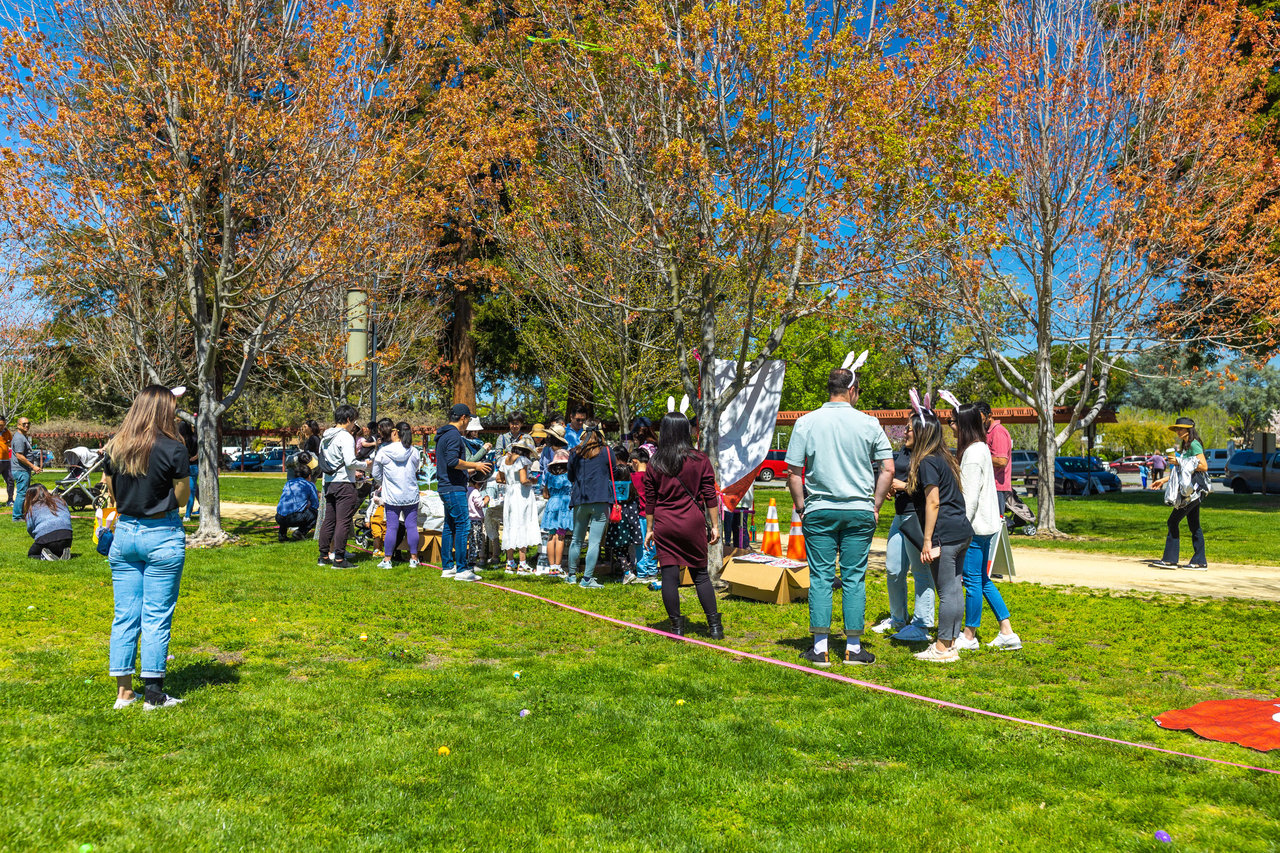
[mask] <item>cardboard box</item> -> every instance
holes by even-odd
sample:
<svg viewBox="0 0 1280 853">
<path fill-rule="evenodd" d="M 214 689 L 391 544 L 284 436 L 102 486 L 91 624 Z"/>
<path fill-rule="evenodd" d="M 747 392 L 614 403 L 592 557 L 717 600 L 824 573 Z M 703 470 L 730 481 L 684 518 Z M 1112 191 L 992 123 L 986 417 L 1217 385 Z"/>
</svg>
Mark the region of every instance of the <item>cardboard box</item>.
<svg viewBox="0 0 1280 853">
<path fill-rule="evenodd" d="M 441 546 L 442 538 L 440 533 L 430 532 L 424 532 L 420 534 L 419 559 L 423 563 L 434 566 L 442 565 L 442 550 Z"/>
<path fill-rule="evenodd" d="M 721 577 L 729 585 L 731 594 L 760 601 L 777 604 L 788 604 L 792 602 L 807 600 L 809 587 L 809 572 L 807 566 L 791 569 L 774 566 L 764 563 L 747 562 L 732 558 L 726 565 Z"/>
</svg>

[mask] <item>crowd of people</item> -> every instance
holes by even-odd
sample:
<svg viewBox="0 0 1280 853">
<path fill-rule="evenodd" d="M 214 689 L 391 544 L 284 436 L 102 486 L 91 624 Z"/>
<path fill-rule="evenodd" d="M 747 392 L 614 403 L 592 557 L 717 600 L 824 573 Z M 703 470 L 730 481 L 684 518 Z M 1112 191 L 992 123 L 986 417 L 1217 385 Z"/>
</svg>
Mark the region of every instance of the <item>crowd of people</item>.
<svg viewBox="0 0 1280 853">
<path fill-rule="evenodd" d="M 434 436 L 434 460 L 415 444 L 412 425 L 387 419 L 361 426 L 354 406 L 340 405 L 328 430 L 312 420 L 292 457 L 276 514 L 279 540 L 317 538 L 319 567 L 355 568 L 347 553 L 357 506 L 370 499 L 386 519 L 377 567 L 388 569 L 403 542 L 411 569 L 420 565 L 419 501 L 432 484 L 442 507 L 441 578 L 478 581 L 482 570 L 497 568 L 523 575 L 555 576 L 589 591 L 599 589 L 602 561 L 618 566 L 624 584 L 649 580 L 661 592 L 671 634 L 686 634 L 679 594 L 681 571 L 688 569 L 712 639 L 726 636 L 708 569 L 708 552 L 732 516 L 724 513 L 709 460 L 695 449 L 697 422 L 673 408 L 656 425 L 638 418 L 625 442 L 609 443 L 602 424 L 583 409 L 528 429 L 522 416 L 514 413 L 496 444 L 480 441 L 481 425 L 466 405 L 457 404 Z M 978 649 L 984 601 L 999 625 L 988 646 L 999 651 L 1022 648 L 1007 605 L 990 577 L 991 554 L 1005 521 L 1005 505 L 1012 491 L 1009 435 L 984 402 L 962 403 L 944 392 L 953 414 L 946 425 L 926 397 L 911 392 L 912 412 L 901 447 L 895 450 L 879 421 L 855 408 L 860 391 L 855 368 L 830 371 L 827 404 L 797 419 L 786 453 L 787 483 L 805 538 L 810 578 L 809 611 L 812 643 L 800 656 L 821 668 L 832 664 L 833 589 L 841 589 L 845 664 L 870 664 L 877 658 L 864 644 L 867 557 L 884 501 L 896 502 L 885 555 L 890 614 L 870 629 L 907 644 L 927 644 L 914 657 L 923 662 L 952 663 L 962 651 Z M 172 707 L 182 701 L 163 691 L 168 645 L 185 557 L 184 514 L 192 515 L 191 492 L 196 483 L 194 435 L 178 426 L 176 392 L 154 385 L 140 394 L 104 450 L 103 483 L 117 515 L 108 550 L 115 600 L 109 657 L 120 709 L 142 699 L 144 708 Z M 41 470 L 22 417 L 15 434 L 0 426 L 11 466 L 14 521 L 24 521 L 33 540 L 28 556 L 48 561 L 71 558 L 71 514 L 60 496 L 29 478 Z M 1197 503 L 1207 467 L 1193 421 L 1178 419 L 1181 453 L 1152 487 L 1169 486 L 1178 498 L 1171 516 L 1164 562 L 1176 565 L 1180 521 L 1187 519 L 1195 541 L 1193 564 L 1204 561 Z M 135 693 L 132 676 L 140 649 L 143 690 Z"/>
</svg>

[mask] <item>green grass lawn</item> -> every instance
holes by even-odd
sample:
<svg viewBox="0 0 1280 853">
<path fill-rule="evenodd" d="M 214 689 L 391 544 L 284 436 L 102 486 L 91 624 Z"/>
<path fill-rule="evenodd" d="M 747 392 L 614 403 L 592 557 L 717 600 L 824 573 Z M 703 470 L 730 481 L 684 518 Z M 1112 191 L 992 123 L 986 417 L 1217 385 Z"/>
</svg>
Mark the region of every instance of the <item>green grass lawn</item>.
<svg viewBox="0 0 1280 853">
<path fill-rule="evenodd" d="M 438 579 L 433 572 L 316 569 L 311 543 L 276 545 L 249 533 L 240 546 L 190 553 L 174 626 L 168 687 L 187 702 L 169 711 L 110 710 L 115 688 L 105 671 L 112 596 L 109 570 L 88 544 L 88 522 L 77 522 L 77 557 L 68 563 L 27 562 L 25 532 L 0 523 L 0 675 L 0 849 L 25 850 L 259 849 L 454 850 L 1164 850 L 1152 833 L 1167 830 L 1177 850 L 1275 850 L 1280 847 L 1280 778 L 963 715 L 624 629 L 496 590 Z M 1035 720 L 1260 766 L 1280 768 L 1280 758 L 1157 728 L 1150 716 L 1205 699 L 1280 694 L 1275 633 L 1280 604 L 1149 595 L 1138 597 L 1006 583 L 1003 589 L 1027 648 L 1018 653 L 974 653 L 956 666 L 930 667 L 878 638 L 869 643 L 881 662 L 852 672 L 858 678 Z M 791 661 L 806 641 L 807 608 L 724 601 L 727 645 Z M 642 624 L 661 623 L 659 596 L 642 587 L 613 585 L 594 593 L 537 578 L 506 583 Z M 882 575 L 869 580 L 869 618 L 886 612 Z"/>
</svg>

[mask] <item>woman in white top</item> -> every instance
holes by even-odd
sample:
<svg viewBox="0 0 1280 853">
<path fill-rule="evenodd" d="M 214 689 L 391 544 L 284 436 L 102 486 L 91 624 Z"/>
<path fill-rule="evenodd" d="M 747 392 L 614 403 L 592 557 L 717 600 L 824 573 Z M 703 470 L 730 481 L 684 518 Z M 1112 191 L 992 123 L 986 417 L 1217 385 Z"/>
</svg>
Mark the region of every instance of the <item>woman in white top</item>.
<svg viewBox="0 0 1280 853">
<path fill-rule="evenodd" d="M 382 560 L 377 567 L 384 569 L 392 568 L 391 558 L 400 535 L 400 526 L 403 522 L 410 554 L 409 568 L 418 568 L 419 532 L 417 516 L 419 504 L 418 472 L 421 465 L 421 452 L 413 444 L 412 426 L 402 421 L 392 429 L 389 441 L 381 446 L 373 456 L 372 476 L 380 485 L 380 498 L 384 507 L 386 527 Z"/>
<path fill-rule="evenodd" d="M 975 650 L 979 648 L 977 632 L 981 619 L 983 598 L 990 605 L 1000 624 L 1000 634 L 987 646 L 999 650 L 1021 649 L 1021 640 L 1011 627 L 1009 610 L 989 574 L 990 554 L 999 534 L 1002 521 L 999 508 L 991 454 L 986 442 L 981 410 L 976 404 L 955 405 L 952 422 L 957 438 L 957 452 L 960 457 L 961 484 L 966 506 L 966 513 L 974 532 L 963 563 L 963 576 L 966 593 L 965 616 L 963 634 L 956 639 L 955 648 L 959 650 Z"/>
<path fill-rule="evenodd" d="M 498 482 L 506 485 L 503 506 L 501 543 L 507 553 L 508 569 L 514 569 L 521 576 L 535 573 L 527 561 L 527 550 L 542 546 L 535 486 L 530 469 L 536 450 L 532 438 L 524 434 L 514 441 L 499 465 Z M 520 560 L 517 568 L 515 558 L 516 551 L 520 551 Z"/>
</svg>

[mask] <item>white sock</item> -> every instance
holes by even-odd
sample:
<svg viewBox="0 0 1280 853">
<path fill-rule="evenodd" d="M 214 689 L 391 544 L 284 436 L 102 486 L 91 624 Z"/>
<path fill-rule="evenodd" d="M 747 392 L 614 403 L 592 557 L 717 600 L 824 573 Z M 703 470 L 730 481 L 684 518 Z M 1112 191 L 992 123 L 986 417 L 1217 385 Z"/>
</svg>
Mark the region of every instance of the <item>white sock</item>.
<svg viewBox="0 0 1280 853">
<path fill-rule="evenodd" d="M 828 634 L 814 634 L 814 642 L 813 651 L 818 654 L 824 653 L 828 651 Z"/>
<path fill-rule="evenodd" d="M 851 636 L 847 638 L 847 651 L 855 654 L 861 651 L 860 636 Z"/>
</svg>

